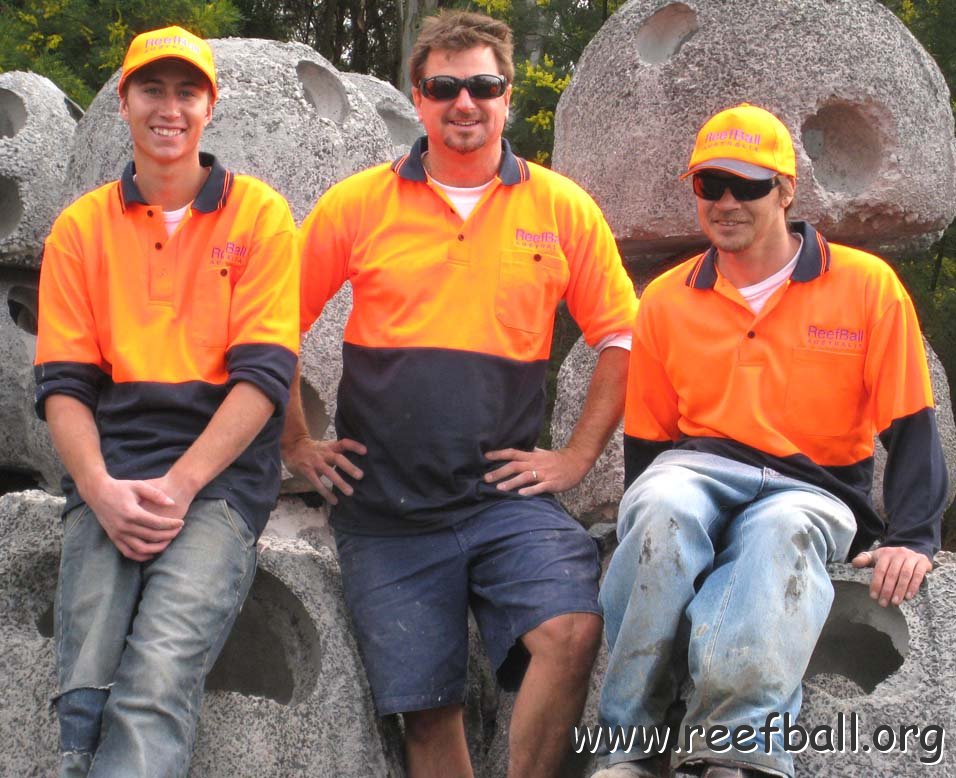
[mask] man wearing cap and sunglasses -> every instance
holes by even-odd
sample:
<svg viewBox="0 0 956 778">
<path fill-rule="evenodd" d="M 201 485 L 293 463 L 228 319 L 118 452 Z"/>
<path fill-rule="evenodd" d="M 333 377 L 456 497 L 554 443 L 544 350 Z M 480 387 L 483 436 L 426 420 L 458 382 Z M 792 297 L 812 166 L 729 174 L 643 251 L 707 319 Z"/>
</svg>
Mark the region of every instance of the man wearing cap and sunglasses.
<svg viewBox="0 0 956 778">
<path fill-rule="evenodd" d="M 601 629 L 596 590 L 599 568 L 594 543 L 551 495 L 578 484 L 603 448 L 623 410 L 627 355 L 636 301 L 607 224 L 593 201 L 571 181 L 514 155 L 503 137 L 513 77 L 511 33 L 505 24 L 478 14 L 446 12 L 426 20 L 410 59 L 414 103 L 427 133 L 407 155 L 344 180 L 324 194 L 303 226 L 302 327 L 307 329 L 345 279 L 352 283 L 354 306 L 347 326 L 336 421 L 339 442 L 311 441 L 294 394 L 282 446 L 288 466 L 308 476 L 331 503 L 345 594 L 379 714 L 404 713 L 407 766 L 412 778 L 459 778 L 472 775 L 463 721 L 468 645 L 468 612 L 471 608 L 498 678 L 507 689 L 521 685 L 512 716 L 509 776 L 555 776 L 581 711 Z M 544 414 L 544 385 L 556 308 L 563 299 L 599 356 L 586 406 L 567 448 L 550 451 L 535 448 Z"/>
<path fill-rule="evenodd" d="M 600 704 L 602 724 L 642 728 L 631 750 L 616 749 L 596 778 L 668 775 L 659 739 L 674 717 L 685 680 L 691 688 L 671 760 L 678 776 L 741 778 L 764 775 L 793 776 L 793 763 L 780 731 L 785 720 L 793 723 L 801 704 L 801 681 L 829 610 L 834 591 L 824 565 L 852 558 L 856 567 L 874 566 L 870 595 L 884 607 L 914 597 L 938 549 L 947 482 L 923 345 L 912 303 L 893 271 L 880 258 L 827 241 L 806 222 L 786 223 L 796 184 L 795 156 L 789 131 L 776 117 L 759 107 L 743 104 L 716 114 L 701 128 L 689 165 L 701 228 L 713 245 L 705 252 L 666 273 L 647 286 L 635 327 L 625 415 L 626 491 L 619 510 L 617 548 L 601 590 L 610 656 Z M 885 479 L 886 524 L 870 505 L 875 433 L 889 451 Z"/>
<path fill-rule="evenodd" d="M 58 688 L 53 703 L 61 725 L 61 776 L 185 776 L 188 770 L 204 683 L 250 588 L 256 565 L 256 541 L 274 504 L 280 480 L 279 438 L 299 341 L 297 328 L 298 270 L 294 223 L 286 201 L 261 181 L 226 171 L 215 158 L 198 150 L 218 93 L 215 66 L 209 44 L 177 26 L 138 35 L 129 46 L 119 82 L 120 112 L 130 129 L 134 156 L 121 178 L 79 198 L 58 217 L 46 242 L 40 280 L 40 314 L 36 356 L 37 404 L 66 468 L 63 543 L 55 609 Z"/>
</svg>

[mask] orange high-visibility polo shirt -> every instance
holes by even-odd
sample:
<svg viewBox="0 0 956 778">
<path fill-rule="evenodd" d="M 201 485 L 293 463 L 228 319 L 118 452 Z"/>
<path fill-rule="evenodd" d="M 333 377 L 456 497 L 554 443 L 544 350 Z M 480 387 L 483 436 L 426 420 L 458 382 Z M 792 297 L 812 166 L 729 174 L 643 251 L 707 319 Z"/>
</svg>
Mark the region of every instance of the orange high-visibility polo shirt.
<svg viewBox="0 0 956 778">
<path fill-rule="evenodd" d="M 40 310 L 36 359 L 37 409 L 42 418 L 47 396 L 66 393 L 93 409 L 108 470 L 116 478 L 148 478 L 162 476 L 201 433 L 235 382 L 249 381 L 276 404 L 276 413 L 245 452 L 198 495 L 205 498 L 224 498 L 241 513 L 257 534 L 263 528 L 277 492 L 280 475 L 278 441 L 298 348 L 298 264 L 294 223 L 285 200 L 260 180 L 230 173 L 204 153 L 200 161 L 212 171 L 172 238 L 166 232 L 162 209 L 146 203 L 136 186 L 132 162 L 121 178 L 81 197 L 59 215 L 46 242 L 40 279 Z M 68 478 L 66 511 L 81 501 Z"/>
<path fill-rule="evenodd" d="M 611 232 L 594 201 L 571 180 L 514 156 L 505 141 L 499 174 L 465 221 L 445 195 L 427 179 L 421 157 L 428 141 L 423 138 L 402 159 L 354 175 L 326 191 L 303 225 L 302 330 L 308 329 L 329 299 L 347 279 L 352 284 L 354 305 L 345 333 L 343 375 L 339 390 L 336 422 L 338 435 L 362 441 L 369 451 L 360 464 L 365 474 L 352 496 L 336 505 L 333 522 L 353 532 L 402 533 L 447 526 L 478 511 L 491 499 L 516 499 L 516 495 L 485 484 L 482 477 L 491 467 L 483 453 L 509 447 L 530 450 L 537 439 L 544 415 L 544 384 L 556 308 L 563 299 L 592 346 L 609 334 L 629 331 L 637 307 L 633 287 L 624 270 Z"/>
<path fill-rule="evenodd" d="M 853 509 L 859 528 L 853 552 L 868 546 L 876 537 L 932 555 L 939 547 L 940 517 L 945 506 L 946 476 L 922 338 L 912 303 L 895 274 L 883 260 L 861 251 L 826 242 L 811 226 L 796 222 L 804 243 L 792 276 L 755 315 L 736 288 L 718 273 L 714 248 L 662 275 L 646 288 L 635 326 L 625 418 L 626 481 L 629 486 L 662 450 L 673 447 L 708 452 L 779 472 L 829 490 Z M 885 479 L 885 501 L 890 519 L 886 531 L 870 502 L 875 434 L 879 434 L 889 453 Z"/>
</svg>

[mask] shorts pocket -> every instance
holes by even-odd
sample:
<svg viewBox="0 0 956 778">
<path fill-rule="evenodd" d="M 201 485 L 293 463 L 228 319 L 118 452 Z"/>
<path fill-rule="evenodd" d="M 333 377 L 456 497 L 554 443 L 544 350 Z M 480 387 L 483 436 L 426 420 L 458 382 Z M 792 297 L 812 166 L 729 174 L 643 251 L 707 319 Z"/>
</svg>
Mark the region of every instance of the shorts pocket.
<svg viewBox="0 0 956 778">
<path fill-rule="evenodd" d="M 861 354 L 849 354 L 800 348 L 793 350 L 785 403 L 785 421 L 789 428 L 802 434 L 823 437 L 844 436 L 858 425 L 865 409 L 867 400 L 863 379 L 865 356 Z"/>
<path fill-rule="evenodd" d="M 539 252 L 510 250 L 501 253 L 495 302 L 495 313 L 499 322 L 508 327 L 536 334 L 544 333 L 551 326 L 557 305 L 566 290 L 570 274 L 566 261 L 561 257 L 543 254 Z"/>
</svg>

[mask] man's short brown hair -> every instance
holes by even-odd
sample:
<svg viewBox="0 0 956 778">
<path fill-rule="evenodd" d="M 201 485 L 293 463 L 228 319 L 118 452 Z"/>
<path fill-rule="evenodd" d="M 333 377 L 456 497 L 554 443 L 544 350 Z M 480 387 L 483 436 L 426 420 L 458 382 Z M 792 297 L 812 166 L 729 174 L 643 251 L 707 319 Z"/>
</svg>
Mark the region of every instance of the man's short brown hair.
<svg viewBox="0 0 956 778">
<path fill-rule="evenodd" d="M 512 32 L 506 23 L 481 14 L 462 11 L 441 11 L 436 15 L 426 18 L 409 58 L 409 68 L 412 84 L 417 87 L 423 77 L 425 62 L 432 50 L 459 52 L 486 46 L 492 49 L 501 74 L 511 83 L 514 76 Z"/>
</svg>

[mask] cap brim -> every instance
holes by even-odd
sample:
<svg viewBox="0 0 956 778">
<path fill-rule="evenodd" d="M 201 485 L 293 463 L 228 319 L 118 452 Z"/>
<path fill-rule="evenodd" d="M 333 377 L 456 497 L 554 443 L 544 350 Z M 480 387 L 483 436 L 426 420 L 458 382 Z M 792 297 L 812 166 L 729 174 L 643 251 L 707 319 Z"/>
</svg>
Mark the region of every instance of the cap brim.
<svg viewBox="0 0 956 778">
<path fill-rule="evenodd" d="M 175 54 L 167 54 L 139 63 L 135 66 L 121 73 L 121 76 L 116 89 L 122 94 L 123 87 L 134 74 L 146 67 L 163 60 L 178 60 L 191 66 L 206 79 L 211 91 L 212 102 L 215 102 L 218 97 L 218 92 L 217 85 L 207 72 L 194 61 L 186 57 Z"/>
<path fill-rule="evenodd" d="M 705 170 L 717 170 L 752 180 L 769 180 L 780 173 L 777 171 L 741 161 L 733 159 L 718 158 L 699 163 L 680 176 L 681 180 L 695 173 Z"/>
</svg>

